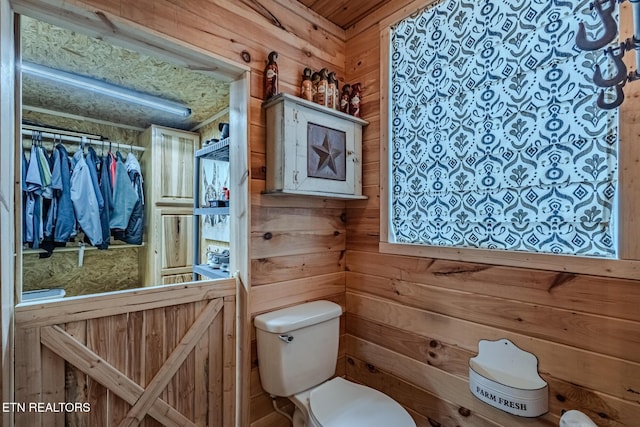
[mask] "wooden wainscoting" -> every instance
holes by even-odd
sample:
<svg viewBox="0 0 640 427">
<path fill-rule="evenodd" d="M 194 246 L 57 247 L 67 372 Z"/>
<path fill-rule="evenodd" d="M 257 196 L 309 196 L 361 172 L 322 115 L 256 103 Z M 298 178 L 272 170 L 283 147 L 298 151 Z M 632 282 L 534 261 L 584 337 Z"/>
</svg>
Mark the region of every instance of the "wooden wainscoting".
<svg viewBox="0 0 640 427">
<path fill-rule="evenodd" d="M 26 304 L 16 307 L 16 402 L 26 403 L 26 411 L 15 411 L 16 426 L 67 426 L 71 427 L 116 426 L 233 426 L 235 422 L 235 342 L 236 280 L 230 280 L 203 282 L 105 294 L 99 296 L 71 298 L 45 304 Z M 86 404 L 72 411 L 60 410 L 60 402 Z M 53 404 L 42 412 L 31 407 L 30 402 Z"/>
</svg>

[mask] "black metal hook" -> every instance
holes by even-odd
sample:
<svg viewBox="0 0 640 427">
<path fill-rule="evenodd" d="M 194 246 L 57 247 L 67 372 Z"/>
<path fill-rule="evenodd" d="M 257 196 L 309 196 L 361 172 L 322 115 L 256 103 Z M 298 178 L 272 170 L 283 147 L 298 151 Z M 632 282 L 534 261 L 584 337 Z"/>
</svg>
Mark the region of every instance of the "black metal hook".
<svg viewBox="0 0 640 427">
<path fill-rule="evenodd" d="M 605 52 L 609 54 L 613 60 L 616 70 L 615 75 L 608 79 L 604 79 L 602 73 L 600 66 L 596 64 L 593 79 L 594 83 L 600 87 L 610 87 L 619 84 L 627 78 L 627 68 L 622 59 L 627 49 L 627 43 L 621 43 L 617 55 L 611 47 L 607 48 Z"/>
<path fill-rule="evenodd" d="M 586 29 L 584 23 L 579 23 L 579 27 L 576 39 L 576 46 L 581 49 L 591 51 L 599 49 L 610 43 L 615 37 L 617 33 L 617 24 L 613 16 L 616 0 L 604 0 L 609 3 L 608 9 L 604 9 L 600 0 L 596 0 L 590 5 L 595 8 L 602 21 L 602 25 L 604 26 L 604 34 L 598 39 L 591 41 L 587 40 Z"/>
<path fill-rule="evenodd" d="M 609 103 L 604 100 L 605 94 L 602 89 L 597 99 L 597 104 L 599 108 L 606 109 L 612 109 L 616 108 L 620 106 L 624 100 L 624 95 L 623 88 L 626 83 L 626 78 L 622 83 L 614 86 L 616 95 L 612 102 Z"/>
</svg>

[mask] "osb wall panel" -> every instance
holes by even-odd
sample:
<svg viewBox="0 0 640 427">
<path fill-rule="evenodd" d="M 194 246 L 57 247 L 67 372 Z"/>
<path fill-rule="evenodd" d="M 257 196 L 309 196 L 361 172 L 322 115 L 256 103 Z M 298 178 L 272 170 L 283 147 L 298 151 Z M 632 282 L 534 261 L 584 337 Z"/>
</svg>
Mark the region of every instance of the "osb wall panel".
<svg viewBox="0 0 640 427">
<path fill-rule="evenodd" d="M 640 414 L 640 316 L 637 309 L 640 304 L 640 281 L 616 279 L 575 274 L 382 254 L 378 250 L 380 218 L 379 193 L 380 142 L 379 21 L 405 6 L 408 1 L 396 1 L 387 5 L 347 30 L 347 80 L 363 82 L 363 117 L 371 123 L 364 134 L 363 147 L 364 192 L 370 200 L 347 204 L 347 301 L 346 371 L 348 377 L 383 391 L 405 406 L 420 426 L 449 425 L 468 427 L 537 425 L 556 426 L 563 410 L 578 409 L 586 412 L 599 426 L 634 427 Z M 549 385 L 549 413 L 536 420 L 520 419 L 488 406 L 472 396 L 468 389 L 468 360 L 477 354 L 479 340 L 507 338 L 538 357 L 540 373 Z"/>
<path fill-rule="evenodd" d="M 319 69 L 325 67 L 335 71 L 342 80 L 345 74 L 345 56 L 344 31 L 314 14 L 301 4 L 288 0 L 266 0 L 259 3 L 219 1 L 206 2 L 191 0 L 179 2 L 146 0 L 134 2 L 122 0 L 101 1 L 89 0 L 74 2 L 82 7 L 103 12 L 106 18 L 116 16 L 184 41 L 237 62 L 242 62 L 242 51 L 250 54 L 251 79 L 250 132 L 251 172 L 264 170 L 265 162 L 264 116 L 261 110 L 262 96 L 262 75 L 268 53 L 273 50 L 278 52 L 280 91 L 297 94 L 303 68 Z M 267 292 L 262 294 L 252 291 L 251 301 L 259 305 L 259 310 L 266 311 L 310 300 L 344 294 L 344 266 L 341 253 L 346 247 L 346 226 L 340 218 L 344 210 L 344 202 L 320 201 L 308 203 L 306 199 L 295 198 L 274 200 L 259 193 L 264 187 L 264 174 L 256 174 L 251 181 L 252 203 L 252 215 L 262 219 L 252 223 L 251 254 L 253 269 L 257 263 L 287 264 L 290 271 L 300 272 L 285 279 L 276 271 L 271 277 L 263 271 L 252 271 L 252 275 L 260 275 L 262 286 Z M 263 419 L 271 425 L 288 426 L 288 421 L 281 416 L 274 417 L 261 389 L 252 389 L 251 420 L 259 426 Z M 336 262 L 327 267 L 324 257 L 328 251 Z M 317 211 L 316 207 L 325 207 L 329 209 Z M 272 298 L 279 294 L 283 298 Z"/>
<path fill-rule="evenodd" d="M 105 139 L 109 139 L 112 143 L 113 150 L 117 150 L 117 143 L 132 145 L 137 145 L 139 136 L 141 132 L 109 125 L 79 120 L 26 110 L 22 110 L 22 119 L 36 125 L 57 127 L 73 131 L 103 136 Z M 71 155 L 78 149 L 78 144 L 63 143 Z M 102 145 L 93 145 L 99 154 L 101 153 Z M 108 148 L 108 143 L 105 147 L 105 152 Z M 24 138 L 30 139 L 29 135 Z"/>
<path fill-rule="evenodd" d="M 208 72 L 181 67 L 153 57 L 77 32 L 26 17 L 21 22 L 22 44 L 22 60 L 77 74 L 93 76 L 99 80 L 170 100 L 178 100 L 192 109 L 190 117 L 181 118 L 158 111 L 150 111 L 134 104 L 100 96 L 88 97 L 78 94 L 76 90 L 65 85 L 55 85 L 43 84 L 42 80 L 28 75 L 24 75 L 22 98 L 26 105 L 47 105 L 52 109 L 81 115 L 90 114 L 110 117 L 112 121 L 123 122 L 145 128 L 151 123 L 184 129 L 189 129 L 225 108 L 229 102 L 229 84 L 215 80 Z"/>
<path fill-rule="evenodd" d="M 40 259 L 38 253 L 28 253 L 23 255 L 23 291 L 53 288 L 65 288 L 66 296 L 85 295 L 135 288 L 140 286 L 138 262 L 138 248 L 132 247 L 126 249 L 90 250 L 85 250 L 83 265 L 78 265 L 78 251 L 66 251 L 54 250 L 52 257 Z"/>
</svg>

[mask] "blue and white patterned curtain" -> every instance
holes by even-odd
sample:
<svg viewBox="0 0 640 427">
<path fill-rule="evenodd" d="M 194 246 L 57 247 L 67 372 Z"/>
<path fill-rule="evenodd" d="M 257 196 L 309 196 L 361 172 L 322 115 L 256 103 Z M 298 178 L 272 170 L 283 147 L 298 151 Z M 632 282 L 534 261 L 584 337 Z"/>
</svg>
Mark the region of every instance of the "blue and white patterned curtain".
<svg viewBox="0 0 640 427">
<path fill-rule="evenodd" d="M 583 52 L 574 46 L 578 23 L 585 21 L 591 39 L 599 34 L 598 16 L 589 12 L 589 0 L 448 0 L 406 19 L 391 29 L 391 148 L 390 234 L 395 242 L 443 246 L 483 248 L 608 257 L 617 256 L 614 231 L 617 170 L 618 110 L 602 110 L 595 105 L 599 89 L 591 80 L 596 62 L 606 68 L 607 58 L 600 52 Z"/>
</svg>

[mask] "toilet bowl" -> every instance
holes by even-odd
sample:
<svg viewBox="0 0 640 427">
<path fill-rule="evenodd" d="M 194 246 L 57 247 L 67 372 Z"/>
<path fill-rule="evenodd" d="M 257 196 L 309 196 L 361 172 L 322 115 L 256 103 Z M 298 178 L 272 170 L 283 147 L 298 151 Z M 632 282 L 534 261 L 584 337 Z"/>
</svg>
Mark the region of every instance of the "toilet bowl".
<svg viewBox="0 0 640 427">
<path fill-rule="evenodd" d="M 407 411 L 391 398 L 376 390 L 338 377 L 334 378 L 339 345 L 339 318 L 342 313 L 341 306 L 329 301 L 316 301 L 255 316 L 255 320 L 260 379 L 263 389 L 273 397 L 278 396 L 289 398 L 296 407 L 293 419 L 293 427 L 416 427 L 415 423 Z"/>
<path fill-rule="evenodd" d="M 414 421 L 405 409 L 395 401 L 386 395 L 374 389 L 351 382 L 340 377 L 336 377 L 312 389 L 297 394 L 290 397 L 296 408 L 294 415 L 293 427 L 415 427 Z"/>
</svg>

